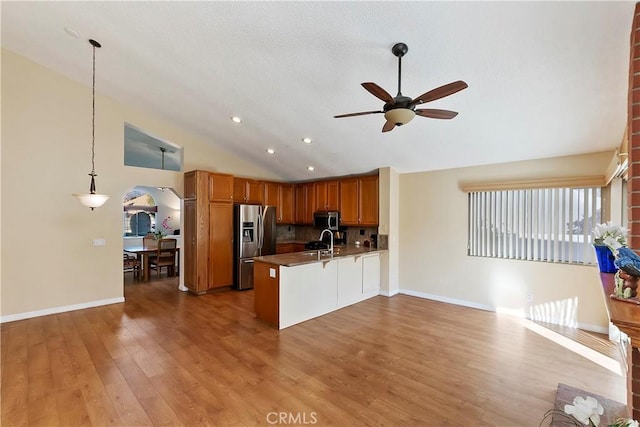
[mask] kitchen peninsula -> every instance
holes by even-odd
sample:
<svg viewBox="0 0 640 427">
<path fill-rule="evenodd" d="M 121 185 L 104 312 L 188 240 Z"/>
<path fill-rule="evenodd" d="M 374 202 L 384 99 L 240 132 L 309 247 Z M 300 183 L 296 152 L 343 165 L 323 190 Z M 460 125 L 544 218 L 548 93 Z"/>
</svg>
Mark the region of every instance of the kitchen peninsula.
<svg viewBox="0 0 640 427">
<path fill-rule="evenodd" d="M 257 318 L 279 329 L 288 327 L 378 295 L 380 287 L 380 257 L 387 251 L 374 248 L 353 246 L 335 247 L 333 255 L 324 255 L 318 251 L 310 251 L 255 257 L 254 280 L 255 311 Z"/>
</svg>

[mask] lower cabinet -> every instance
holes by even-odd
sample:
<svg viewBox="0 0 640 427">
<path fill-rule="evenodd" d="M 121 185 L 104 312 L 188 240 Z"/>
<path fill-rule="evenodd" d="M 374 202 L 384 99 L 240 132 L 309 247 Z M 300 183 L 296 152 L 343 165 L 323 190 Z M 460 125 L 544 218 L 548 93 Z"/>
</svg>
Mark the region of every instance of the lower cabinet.
<svg viewBox="0 0 640 427">
<path fill-rule="evenodd" d="M 288 267 L 259 261 L 255 261 L 254 278 L 254 303 L 257 318 L 279 329 L 288 327 L 378 295 L 380 286 L 380 252 L 364 255 L 348 256 Z"/>
<path fill-rule="evenodd" d="M 280 299 L 279 304 L 279 328 L 282 329 L 293 325 L 328 313 L 336 309 L 337 299 L 337 261 L 328 261 L 302 265 L 294 267 L 280 267 L 279 272 Z"/>
<path fill-rule="evenodd" d="M 352 257 L 348 257 L 338 260 L 338 278 L 337 299 L 338 307 L 342 307 L 362 301 L 378 294 L 380 287 L 380 255 L 377 253 L 374 254 Z"/>
<path fill-rule="evenodd" d="M 302 252 L 306 250 L 305 245 L 300 243 L 277 243 L 276 246 L 276 254 L 290 253 L 295 252 Z"/>
</svg>

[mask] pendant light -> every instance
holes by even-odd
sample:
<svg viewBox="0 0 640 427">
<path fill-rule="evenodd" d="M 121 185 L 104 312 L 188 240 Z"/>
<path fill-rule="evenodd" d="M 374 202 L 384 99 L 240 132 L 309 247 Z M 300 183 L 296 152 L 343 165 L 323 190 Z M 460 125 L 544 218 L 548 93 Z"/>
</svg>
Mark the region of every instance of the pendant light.
<svg viewBox="0 0 640 427">
<path fill-rule="evenodd" d="M 90 185 L 90 192 L 87 194 L 73 194 L 83 205 L 94 210 L 94 208 L 100 207 L 109 199 L 109 195 L 96 194 L 95 178 L 97 175 L 95 172 L 95 53 L 96 49 L 101 47 L 100 43 L 90 38 L 89 42 L 93 47 L 93 68 L 92 91 L 92 130 L 91 153 L 91 157 L 92 169 L 90 174 L 91 178 Z"/>
</svg>

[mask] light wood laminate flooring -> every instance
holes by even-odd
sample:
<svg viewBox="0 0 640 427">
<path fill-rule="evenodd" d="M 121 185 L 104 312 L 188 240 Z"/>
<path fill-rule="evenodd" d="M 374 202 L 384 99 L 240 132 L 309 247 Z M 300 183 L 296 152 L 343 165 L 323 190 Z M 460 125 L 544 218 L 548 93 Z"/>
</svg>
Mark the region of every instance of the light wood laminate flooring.
<svg viewBox="0 0 640 427">
<path fill-rule="evenodd" d="M 626 395 L 625 378 L 578 353 L 601 356 L 614 364 L 619 359 L 617 347 L 598 334 L 551 331 L 551 337 L 542 336 L 531 323 L 512 317 L 407 296 L 377 297 L 278 332 L 256 320 L 253 313 L 253 291 L 228 291 L 197 297 L 176 290 L 176 278 L 142 283 L 126 282 L 124 303 L 8 323 L 1 325 L 1 425 L 83 426 L 204 425 L 229 426 L 277 425 L 396 426 L 537 426 L 546 410 L 553 408 L 557 383 L 564 383 L 623 402 Z M 568 349 L 552 340 L 554 336 L 577 342 L 577 349 Z"/>
</svg>

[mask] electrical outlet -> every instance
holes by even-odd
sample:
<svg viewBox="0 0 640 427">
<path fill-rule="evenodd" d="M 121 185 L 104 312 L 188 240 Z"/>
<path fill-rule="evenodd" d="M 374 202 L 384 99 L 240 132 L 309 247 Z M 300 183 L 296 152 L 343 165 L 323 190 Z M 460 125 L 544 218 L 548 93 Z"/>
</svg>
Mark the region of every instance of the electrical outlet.
<svg viewBox="0 0 640 427">
<path fill-rule="evenodd" d="M 360 229 L 359 233 L 362 237 L 363 236 L 365 235 L 365 231 L 364 229 Z"/>
<path fill-rule="evenodd" d="M 533 293 L 527 293 L 526 295 L 526 299 L 528 303 L 532 303 L 533 301 Z"/>
<path fill-rule="evenodd" d="M 95 238 L 92 243 L 93 245 L 93 247 L 102 247 L 106 245 L 106 242 L 104 238 Z"/>
</svg>

